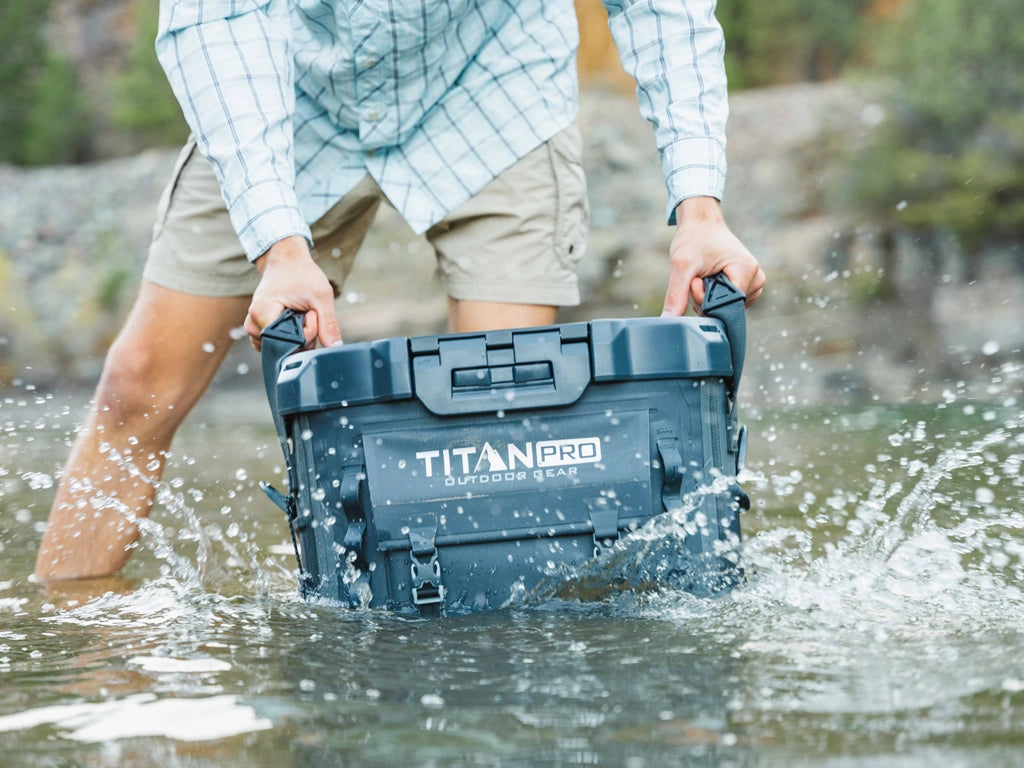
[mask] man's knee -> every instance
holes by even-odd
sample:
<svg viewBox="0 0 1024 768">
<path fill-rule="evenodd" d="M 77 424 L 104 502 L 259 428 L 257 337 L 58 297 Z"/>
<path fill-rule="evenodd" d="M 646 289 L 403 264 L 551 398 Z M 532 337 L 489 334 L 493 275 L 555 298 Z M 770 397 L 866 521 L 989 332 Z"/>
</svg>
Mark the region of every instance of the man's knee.
<svg viewBox="0 0 1024 768">
<path fill-rule="evenodd" d="M 139 418 L 176 422 L 184 417 L 174 413 L 175 404 L 187 389 L 187 373 L 167 358 L 162 346 L 140 338 L 127 327 L 117 338 L 108 352 L 96 394 L 96 408 L 103 421 L 112 424 L 129 423 Z"/>
</svg>

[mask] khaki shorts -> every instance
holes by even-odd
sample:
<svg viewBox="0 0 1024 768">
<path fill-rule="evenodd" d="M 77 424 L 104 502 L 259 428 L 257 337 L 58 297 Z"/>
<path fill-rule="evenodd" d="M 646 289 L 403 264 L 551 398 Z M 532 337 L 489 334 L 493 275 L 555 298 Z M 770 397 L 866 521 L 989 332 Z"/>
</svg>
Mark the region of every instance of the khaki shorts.
<svg viewBox="0 0 1024 768">
<path fill-rule="evenodd" d="M 425 234 L 437 257 L 440 279 L 449 296 L 455 299 L 566 306 L 580 303 L 576 266 L 585 249 L 588 214 L 579 131 L 571 126 L 528 154 Z M 213 169 L 189 141 L 180 155 L 171 180 L 162 196 L 143 277 L 166 288 L 201 296 L 250 296 L 260 279 L 255 267 L 246 258 L 230 222 Z M 375 182 L 368 176 L 311 226 L 315 256 L 328 277 L 340 288 L 353 265 L 354 259 L 384 196 Z"/>
</svg>

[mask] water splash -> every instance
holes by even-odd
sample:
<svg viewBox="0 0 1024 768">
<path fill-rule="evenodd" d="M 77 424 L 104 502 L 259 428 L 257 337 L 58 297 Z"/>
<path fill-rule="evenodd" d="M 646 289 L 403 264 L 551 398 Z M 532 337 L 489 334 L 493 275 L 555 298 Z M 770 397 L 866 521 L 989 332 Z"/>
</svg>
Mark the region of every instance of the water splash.
<svg viewBox="0 0 1024 768">
<path fill-rule="evenodd" d="M 1021 594 L 1012 577 L 1019 576 L 1019 556 L 1012 555 L 1018 569 L 1005 570 L 1011 556 L 992 559 L 990 552 L 1004 551 L 1007 541 L 999 533 L 1000 529 L 1021 529 L 1019 511 L 991 505 L 986 509 L 976 504 L 975 482 L 971 470 L 992 465 L 991 448 L 1020 442 L 1010 435 L 1010 428 L 998 428 L 965 446 L 943 449 L 931 465 L 909 461 L 904 477 L 887 484 L 876 480 L 866 499 L 855 507 L 846 527 L 850 531 L 836 542 L 825 544 L 823 553 L 808 560 L 807 535 L 793 534 L 794 541 L 803 538 L 801 563 L 781 561 L 770 554 L 782 532 L 767 533 L 748 544 L 747 554 L 760 576 L 783 601 L 802 609 L 819 608 L 838 620 L 884 607 L 896 612 L 913 610 L 918 619 L 930 611 L 956 615 L 984 614 L 995 599 L 1000 605 L 998 616 L 1024 616 Z M 1019 463 L 1019 454 L 1011 454 L 1003 464 L 1009 470 Z"/>
</svg>

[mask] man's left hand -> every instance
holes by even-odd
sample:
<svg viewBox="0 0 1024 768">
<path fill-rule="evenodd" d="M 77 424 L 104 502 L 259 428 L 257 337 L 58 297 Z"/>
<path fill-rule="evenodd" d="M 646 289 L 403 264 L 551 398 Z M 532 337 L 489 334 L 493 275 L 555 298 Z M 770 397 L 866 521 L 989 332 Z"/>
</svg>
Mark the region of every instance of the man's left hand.
<svg viewBox="0 0 1024 768">
<path fill-rule="evenodd" d="M 676 208 L 677 230 L 670 246 L 670 272 L 662 316 L 678 316 L 684 314 L 691 296 L 698 308 L 703 301 L 704 295 L 703 278 L 723 272 L 736 287 L 746 295 L 746 303 L 748 307 L 760 298 L 766 279 L 758 261 L 729 228 L 724 221 L 719 201 L 712 197 L 694 197 L 683 200 Z"/>
</svg>

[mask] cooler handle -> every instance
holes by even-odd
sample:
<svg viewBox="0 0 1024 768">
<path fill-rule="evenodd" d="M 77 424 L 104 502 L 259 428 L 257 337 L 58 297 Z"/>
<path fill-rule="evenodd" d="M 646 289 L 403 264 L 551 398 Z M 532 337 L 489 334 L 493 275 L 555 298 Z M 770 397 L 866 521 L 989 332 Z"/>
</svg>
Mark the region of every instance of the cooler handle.
<svg viewBox="0 0 1024 768">
<path fill-rule="evenodd" d="M 745 294 L 736 287 L 726 276 L 723 271 L 713 276 L 704 279 L 705 294 L 701 309 L 702 314 L 722 322 L 729 343 L 733 372 L 731 386 L 728 391 L 729 401 L 728 420 L 729 452 L 737 457 L 737 472 L 740 467 L 741 453 L 745 453 L 745 440 L 741 440 L 741 430 L 738 424 L 737 401 L 740 381 L 745 359 L 746 335 Z"/>
<path fill-rule="evenodd" d="M 289 355 L 303 348 L 307 344 L 303 330 L 304 314 L 291 309 L 286 308 L 276 320 L 261 331 L 261 364 L 265 389 L 277 432 L 289 471 L 289 480 L 291 481 L 292 468 L 287 447 L 287 434 L 284 420 L 278 409 L 278 391 L 277 384 L 282 362 Z"/>
<path fill-rule="evenodd" d="M 261 366 L 268 401 L 286 466 L 290 494 L 286 497 L 267 483 L 261 483 L 261 487 L 270 499 L 286 512 L 300 576 L 300 592 L 307 595 L 312 586 L 309 582 L 308 571 L 304 568 L 297 536 L 296 491 L 298 487 L 295 464 L 288 447 L 288 438 L 284 420 L 278 409 L 278 398 L 277 381 L 281 365 L 286 357 L 306 345 L 303 329 L 304 314 L 286 308 L 281 315 L 261 332 Z"/>
<path fill-rule="evenodd" d="M 591 381 L 589 346 L 586 337 L 570 333 L 566 339 L 558 328 L 543 327 L 535 329 L 515 329 L 497 346 L 489 346 L 487 339 L 495 337 L 484 333 L 440 340 L 436 352 L 413 357 L 413 373 L 416 396 L 427 409 L 438 416 L 568 405 L 579 399 Z"/>
<path fill-rule="evenodd" d="M 703 315 L 719 320 L 723 323 L 726 335 L 729 340 L 733 371 L 733 397 L 738 391 L 739 383 L 745 360 L 746 334 L 746 319 L 744 305 L 746 297 L 726 276 L 723 271 L 713 276 L 704 279 L 705 294 L 701 309 Z"/>
</svg>

